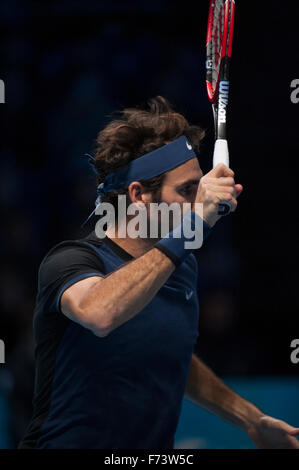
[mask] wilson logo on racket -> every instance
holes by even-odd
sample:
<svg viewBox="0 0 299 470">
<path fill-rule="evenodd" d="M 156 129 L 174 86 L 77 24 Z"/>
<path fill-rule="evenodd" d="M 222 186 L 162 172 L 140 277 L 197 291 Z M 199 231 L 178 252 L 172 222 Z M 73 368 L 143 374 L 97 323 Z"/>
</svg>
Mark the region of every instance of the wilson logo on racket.
<svg viewBox="0 0 299 470">
<path fill-rule="evenodd" d="M 232 45 L 234 25 L 235 7 L 235 0 L 210 0 L 206 44 L 206 81 L 208 97 L 212 105 L 214 119 L 215 135 L 215 141 L 213 159 L 213 167 L 222 162 L 229 167 L 229 155 L 227 139 L 226 126 L 227 110 L 229 98 L 229 69 L 232 52 Z M 220 201 L 218 215 L 227 215 L 231 209 L 229 203 Z"/>
<path fill-rule="evenodd" d="M 220 123 L 226 123 L 226 108 L 228 104 L 229 86 L 229 82 L 227 81 L 221 81 L 219 85 L 219 102 L 218 115 L 218 119 Z"/>
</svg>

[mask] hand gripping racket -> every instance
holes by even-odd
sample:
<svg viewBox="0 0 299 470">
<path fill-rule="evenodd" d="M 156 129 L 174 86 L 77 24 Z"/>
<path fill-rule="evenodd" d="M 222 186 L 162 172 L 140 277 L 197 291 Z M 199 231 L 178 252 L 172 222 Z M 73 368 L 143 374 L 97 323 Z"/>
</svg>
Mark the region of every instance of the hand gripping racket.
<svg viewBox="0 0 299 470">
<path fill-rule="evenodd" d="M 211 0 L 209 10 L 206 47 L 206 80 L 208 96 L 212 106 L 214 116 L 215 134 L 215 142 L 213 158 L 213 167 L 220 163 L 223 163 L 229 167 L 229 155 L 226 134 L 227 110 L 229 94 L 229 65 L 231 57 L 233 34 L 234 22 L 235 0 Z M 228 202 L 220 202 L 218 215 L 228 215 L 231 209 Z"/>
</svg>

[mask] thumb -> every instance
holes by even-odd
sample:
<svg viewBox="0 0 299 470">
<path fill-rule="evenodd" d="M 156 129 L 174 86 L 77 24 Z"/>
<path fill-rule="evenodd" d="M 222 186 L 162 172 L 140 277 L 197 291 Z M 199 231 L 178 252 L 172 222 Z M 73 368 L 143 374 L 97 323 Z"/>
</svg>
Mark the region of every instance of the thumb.
<svg viewBox="0 0 299 470">
<path fill-rule="evenodd" d="M 293 436 L 299 436 L 299 428 L 295 428 L 291 430 L 288 432 L 288 433 Z"/>
<path fill-rule="evenodd" d="M 242 192 L 243 190 L 243 186 L 240 184 L 236 184 L 235 187 L 236 193 L 236 197 L 240 197 L 239 196 Z"/>
</svg>

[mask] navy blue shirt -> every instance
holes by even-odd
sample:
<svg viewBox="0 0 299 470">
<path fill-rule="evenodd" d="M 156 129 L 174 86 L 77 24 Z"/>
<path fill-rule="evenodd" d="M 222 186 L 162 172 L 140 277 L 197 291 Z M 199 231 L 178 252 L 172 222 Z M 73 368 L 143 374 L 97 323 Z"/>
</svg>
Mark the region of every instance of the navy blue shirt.
<svg viewBox="0 0 299 470">
<path fill-rule="evenodd" d="M 18 448 L 99 448 L 108 449 L 143 448 L 172 449 L 179 418 L 192 355 L 198 335 L 198 302 L 196 289 L 197 265 L 195 257 L 192 253 L 172 274 L 146 307 L 132 318 L 104 337 L 98 337 L 89 330 L 69 319 L 61 312 L 60 303 L 61 296 L 65 289 L 82 279 L 92 276 L 107 276 L 127 263 L 133 262 L 134 258 L 107 237 L 100 241 L 93 232 L 87 237 L 80 240 L 62 242 L 51 250 L 42 261 L 39 271 L 38 290 L 33 324 L 36 344 L 35 354 L 36 364 L 35 386 L 33 402 L 33 417 Z"/>
</svg>

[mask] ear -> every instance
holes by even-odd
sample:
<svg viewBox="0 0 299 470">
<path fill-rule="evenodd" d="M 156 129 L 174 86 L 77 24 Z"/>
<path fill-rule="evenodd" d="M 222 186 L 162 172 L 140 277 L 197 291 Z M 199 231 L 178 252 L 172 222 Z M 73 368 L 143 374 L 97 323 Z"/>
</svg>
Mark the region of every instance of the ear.
<svg viewBox="0 0 299 470">
<path fill-rule="evenodd" d="M 132 203 L 138 203 L 145 204 L 149 202 L 152 202 L 152 194 L 149 192 L 145 192 L 143 187 L 142 185 L 139 181 L 135 181 L 131 183 L 130 184 L 128 188 L 128 192 L 130 199 Z"/>
</svg>

